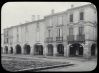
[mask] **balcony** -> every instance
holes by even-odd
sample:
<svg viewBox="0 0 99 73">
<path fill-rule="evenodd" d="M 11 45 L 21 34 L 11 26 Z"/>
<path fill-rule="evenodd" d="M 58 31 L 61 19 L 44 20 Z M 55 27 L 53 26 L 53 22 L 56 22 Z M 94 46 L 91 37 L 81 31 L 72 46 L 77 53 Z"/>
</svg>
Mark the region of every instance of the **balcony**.
<svg viewBox="0 0 99 73">
<path fill-rule="evenodd" d="M 84 42 L 85 40 L 85 35 L 78 35 L 77 34 L 76 41 L 80 42 Z"/>
<path fill-rule="evenodd" d="M 47 39 L 46 37 L 46 42 L 49 43 L 53 42 L 53 37 L 48 37 Z"/>
<path fill-rule="evenodd" d="M 68 43 L 73 43 L 74 41 L 74 35 L 71 35 L 67 36 Z"/>
<path fill-rule="evenodd" d="M 74 42 L 78 43 L 76 42 L 81 42 L 81 43 L 85 41 L 85 35 L 74 35 L 76 36 L 72 35 L 68 35 L 70 36 L 67 36 L 68 43 L 76 43 Z M 76 39 L 73 38 L 76 37 Z"/>
<path fill-rule="evenodd" d="M 62 42 L 63 41 L 63 37 L 56 37 L 56 41 Z"/>
</svg>

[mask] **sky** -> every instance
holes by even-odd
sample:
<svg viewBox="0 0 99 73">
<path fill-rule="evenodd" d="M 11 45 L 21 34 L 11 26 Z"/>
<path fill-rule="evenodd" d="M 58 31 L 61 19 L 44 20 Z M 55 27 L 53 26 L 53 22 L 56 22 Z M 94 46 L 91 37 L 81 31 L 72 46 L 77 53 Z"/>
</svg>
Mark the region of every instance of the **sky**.
<svg viewBox="0 0 99 73">
<path fill-rule="evenodd" d="M 35 20 L 37 20 L 37 15 L 40 15 L 40 19 L 41 19 L 45 16 L 51 14 L 51 10 L 54 9 L 55 11 L 55 13 L 61 12 L 66 10 L 72 7 L 71 6 L 73 3 L 74 7 L 75 7 L 87 4 L 89 4 L 89 2 L 8 2 L 6 3 L 2 6 L 1 15 L 1 33 L 3 33 L 3 29 L 9 27 L 18 25 L 22 24 L 26 22 L 30 22 L 33 21 L 33 17 L 31 16 L 35 15 Z"/>
</svg>

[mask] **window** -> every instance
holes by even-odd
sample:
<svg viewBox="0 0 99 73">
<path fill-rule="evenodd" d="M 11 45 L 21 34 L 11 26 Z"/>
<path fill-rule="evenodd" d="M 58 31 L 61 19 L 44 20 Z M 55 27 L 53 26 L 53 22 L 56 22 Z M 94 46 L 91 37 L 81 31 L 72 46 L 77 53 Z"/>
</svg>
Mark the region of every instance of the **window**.
<svg viewBox="0 0 99 73">
<path fill-rule="evenodd" d="M 62 25 L 62 16 L 60 16 L 59 15 L 58 20 L 59 25 Z"/>
<path fill-rule="evenodd" d="M 53 18 L 50 18 L 49 22 L 49 26 L 53 26 L 52 25 Z"/>
<path fill-rule="evenodd" d="M 58 15 L 57 18 L 57 25 L 59 25 L 58 20 Z"/>
<path fill-rule="evenodd" d="M 63 30 L 59 28 L 58 30 L 57 28 L 57 35 L 58 37 L 62 37 L 63 36 L 62 31 Z"/>
<path fill-rule="evenodd" d="M 8 43 L 8 38 L 6 38 L 6 43 Z"/>
<path fill-rule="evenodd" d="M 59 29 L 59 38 L 60 36 L 60 27 Z"/>
<path fill-rule="evenodd" d="M 71 26 L 69 29 L 69 35 L 73 35 L 73 28 Z"/>
<path fill-rule="evenodd" d="M 84 13 L 82 12 L 80 12 L 80 20 L 84 20 Z"/>
<path fill-rule="evenodd" d="M 63 37 L 62 30 L 61 28 L 60 31 L 60 37 Z"/>
<path fill-rule="evenodd" d="M 70 22 L 73 22 L 73 14 L 70 14 Z"/>
<path fill-rule="evenodd" d="M 39 27 L 39 23 L 37 23 L 37 30 Z"/>
<path fill-rule="evenodd" d="M 50 30 L 48 30 L 49 36 L 50 38 Z"/>
<path fill-rule="evenodd" d="M 38 33 L 39 29 L 39 22 L 37 22 L 37 27 L 36 25 L 37 31 Z"/>
<path fill-rule="evenodd" d="M 84 30 L 84 27 L 79 27 L 79 35 L 82 35 Z"/>
<path fill-rule="evenodd" d="M 4 40 L 4 44 L 6 44 L 6 37 Z"/>
</svg>

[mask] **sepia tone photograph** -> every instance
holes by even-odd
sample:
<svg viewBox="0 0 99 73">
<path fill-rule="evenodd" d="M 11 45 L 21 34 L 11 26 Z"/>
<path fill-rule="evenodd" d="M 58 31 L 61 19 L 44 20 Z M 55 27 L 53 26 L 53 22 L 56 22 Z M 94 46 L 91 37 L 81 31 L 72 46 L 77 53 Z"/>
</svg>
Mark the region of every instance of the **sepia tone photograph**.
<svg viewBox="0 0 99 73">
<path fill-rule="evenodd" d="M 1 61 L 2 67 L 5 71 L 14 72 L 27 72 L 25 71 L 32 72 L 81 72 L 90 71 L 88 72 L 95 70 L 97 66 L 97 10 L 96 6 L 92 3 L 88 2 L 7 2 L 2 6 L 1 13 Z"/>
</svg>

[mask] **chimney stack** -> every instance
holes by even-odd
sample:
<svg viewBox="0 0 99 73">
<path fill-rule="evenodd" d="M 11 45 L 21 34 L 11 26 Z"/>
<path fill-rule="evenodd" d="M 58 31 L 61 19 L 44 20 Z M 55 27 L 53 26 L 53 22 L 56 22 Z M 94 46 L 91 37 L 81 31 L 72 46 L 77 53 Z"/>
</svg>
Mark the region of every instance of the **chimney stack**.
<svg viewBox="0 0 99 73">
<path fill-rule="evenodd" d="M 35 21 L 35 15 L 32 15 L 32 21 Z"/>
<path fill-rule="evenodd" d="M 37 20 L 40 20 L 40 15 L 37 15 Z"/>
<path fill-rule="evenodd" d="M 72 4 L 71 7 L 72 8 L 75 6 Z"/>
<path fill-rule="evenodd" d="M 54 14 L 54 9 L 53 10 L 52 8 L 51 13 Z"/>
</svg>

